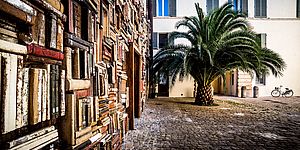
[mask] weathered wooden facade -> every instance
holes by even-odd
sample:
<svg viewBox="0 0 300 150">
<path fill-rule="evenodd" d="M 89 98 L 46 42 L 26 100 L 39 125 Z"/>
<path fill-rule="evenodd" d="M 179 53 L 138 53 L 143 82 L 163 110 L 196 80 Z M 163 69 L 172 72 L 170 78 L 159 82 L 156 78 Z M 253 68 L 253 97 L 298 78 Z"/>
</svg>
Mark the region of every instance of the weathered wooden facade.
<svg viewBox="0 0 300 150">
<path fill-rule="evenodd" d="M 146 18 L 146 9 L 142 0 L 30 0 L 0 0 L 0 69 L 0 128 L 1 134 L 0 145 L 4 145 L 6 149 L 48 149 L 52 148 L 63 149 L 121 149 L 121 144 L 128 129 L 134 129 L 134 118 L 141 116 L 143 104 L 146 97 L 145 93 L 147 81 L 146 74 L 146 59 L 148 51 L 149 24 Z"/>
</svg>

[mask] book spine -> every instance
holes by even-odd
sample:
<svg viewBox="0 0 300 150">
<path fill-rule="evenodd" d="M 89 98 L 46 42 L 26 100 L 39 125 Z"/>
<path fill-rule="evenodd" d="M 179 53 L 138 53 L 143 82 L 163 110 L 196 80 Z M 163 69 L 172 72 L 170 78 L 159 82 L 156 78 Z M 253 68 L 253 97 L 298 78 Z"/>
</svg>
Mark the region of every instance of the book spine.
<svg viewBox="0 0 300 150">
<path fill-rule="evenodd" d="M 56 94 L 55 90 L 56 92 L 55 87 L 56 89 L 55 84 L 56 77 L 55 75 L 56 71 L 55 69 L 55 65 L 51 65 L 50 68 L 51 66 L 50 71 L 51 69 L 50 74 L 50 85 L 51 93 L 50 91 L 51 95 L 51 118 L 57 118 L 55 117 L 56 111 Z"/>
<path fill-rule="evenodd" d="M 2 133 L 6 133 L 11 131 L 15 129 L 16 125 L 16 98 L 17 68 L 17 57 L 18 56 L 5 53 L 2 53 L 2 71 L 4 71 L 2 75 L 2 104 L 3 116 L 0 117 L 4 120 L 2 120 Z"/>
<path fill-rule="evenodd" d="M 77 108 L 78 112 L 77 110 L 78 114 L 77 117 L 78 115 L 78 120 L 77 118 L 78 122 L 78 129 L 80 130 L 82 127 L 82 119 L 83 121 L 82 115 L 83 117 L 82 112 L 82 99 L 79 99 L 77 103 Z"/>
<path fill-rule="evenodd" d="M 37 93 L 38 97 L 37 96 L 38 104 L 38 122 L 41 122 L 42 120 L 42 108 L 43 110 L 42 105 L 42 91 L 43 93 L 42 86 L 42 81 L 43 83 L 42 79 L 43 81 L 42 75 L 42 71 L 41 69 L 37 69 L 38 71 L 38 90 L 37 88 L 38 95 Z"/>
<path fill-rule="evenodd" d="M 22 89 L 22 126 L 28 125 L 28 107 L 29 91 L 29 68 L 24 68 L 23 78 Z"/>
<path fill-rule="evenodd" d="M 18 128 L 22 127 L 23 116 L 22 111 L 23 106 L 22 103 L 22 91 L 23 85 L 22 87 L 23 81 L 23 71 L 24 73 L 23 64 L 23 56 L 18 56 L 17 61 L 18 65 L 17 63 L 17 104 L 16 121 L 16 128 Z"/>
<path fill-rule="evenodd" d="M 47 106 L 46 106 L 47 108 L 47 114 L 46 116 L 47 120 L 50 120 L 51 116 L 51 66 L 49 63 L 47 66 L 47 73 L 46 77 L 47 87 L 47 94 L 48 92 L 47 97 L 47 102 L 46 100 Z"/>
<path fill-rule="evenodd" d="M 79 79 L 80 77 L 80 61 L 79 48 L 77 48 L 74 50 L 74 54 L 73 61 L 74 61 L 73 66 L 73 78 L 75 79 Z"/>
<path fill-rule="evenodd" d="M 56 49 L 61 51 L 62 53 L 63 51 L 63 30 L 64 30 L 62 22 L 60 19 L 58 19 L 57 24 L 57 42 Z"/>
<path fill-rule="evenodd" d="M 60 74 L 59 67 L 58 65 L 55 65 L 55 71 L 56 69 L 55 73 L 56 71 L 55 76 L 55 94 L 56 92 L 55 97 L 55 101 L 56 99 L 55 106 L 56 104 L 55 110 L 57 118 L 59 115 L 60 104 L 59 106 L 60 99 L 60 95 L 59 90 L 60 92 L 60 85 L 59 87 L 60 80 L 59 82 L 60 78 Z"/>
<path fill-rule="evenodd" d="M 65 108 L 66 110 L 65 103 L 66 103 L 65 100 L 65 70 L 61 70 L 61 82 L 60 86 L 61 92 L 60 91 L 61 95 L 60 108 L 61 112 L 61 116 L 64 116 L 65 114 Z"/>
<path fill-rule="evenodd" d="M 29 124 L 33 125 L 37 123 L 38 123 L 39 117 L 39 112 L 38 107 L 39 109 L 38 102 L 38 84 L 39 74 L 38 69 L 30 69 L 30 82 L 29 80 L 30 86 L 30 90 L 29 110 Z"/>
<path fill-rule="evenodd" d="M 41 72 L 42 70 L 42 121 L 46 121 L 47 119 L 47 100 L 48 94 L 47 90 L 48 92 L 47 85 L 47 73 L 46 69 L 42 69 Z"/>
<path fill-rule="evenodd" d="M 50 37 L 49 42 L 50 42 L 49 45 L 50 48 L 56 49 L 56 45 L 57 39 L 56 34 L 57 36 L 57 19 L 56 15 L 52 14 L 50 15 L 51 17 L 50 21 L 49 19 L 50 24 L 48 25 L 50 25 L 50 29 L 51 29 L 49 33 L 50 33 L 49 39 Z"/>
</svg>

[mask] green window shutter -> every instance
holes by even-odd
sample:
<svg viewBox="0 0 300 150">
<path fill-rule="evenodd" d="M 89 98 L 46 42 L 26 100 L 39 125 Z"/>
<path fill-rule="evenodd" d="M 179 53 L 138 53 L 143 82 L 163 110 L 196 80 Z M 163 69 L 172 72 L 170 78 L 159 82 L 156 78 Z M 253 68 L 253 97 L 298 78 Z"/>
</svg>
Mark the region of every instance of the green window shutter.
<svg viewBox="0 0 300 150">
<path fill-rule="evenodd" d="M 176 17 L 176 0 L 169 0 L 169 16 L 172 17 Z"/>
<path fill-rule="evenodd" d="M 212 0 L 206 0 L 207 11 L 207 15 L 212 9 Z"/>
<path fill-rule="evenodd" d="M 241 11 L 248 16 L 248 0 L 241 0 L 241 4 L 242 2 L 241 7 Z"/>
<path fill-rule="evenodd" d="M 154 17 L 156 17 L 157 16 L 156 11 L 157 13 L 156 7 L 157 9 L 156 0 L 152 0 L 152 12 Z"/>
<path fill-rule="evenodd" d="M 267 17 L 267 0 L 261 0 L 261 16 L 263 17 Z"/>
<path fill-rule="evenodd" d="M 260 34 L 261 43 L 261 47 L 264 48 L 266 47 L 266 33 L 261 33 L 263 34 Z"/>
<path fill-rule="evenodd" d="M 254 3 L 255 11 L 255 17 L 259 17 L 261 12 L 260 10 L 261 6 L 260 4 L 260 0 L 255 0 L 255 5 Z"/>
<path fill-rule="evenodd" d="M 297 13 L 296 15 L 298 19 L 299 17 L 300 19 L 300 0 L 297 0 L 297 11 L 296 9 Z"/>
<path fill-rule="evenodd" d="M 157 33 L 155 32 L 153 32 L 152 37 L 152 44 L 153 48 L 155 48 L 156 50 L 157 46 Z"/>
</svg>

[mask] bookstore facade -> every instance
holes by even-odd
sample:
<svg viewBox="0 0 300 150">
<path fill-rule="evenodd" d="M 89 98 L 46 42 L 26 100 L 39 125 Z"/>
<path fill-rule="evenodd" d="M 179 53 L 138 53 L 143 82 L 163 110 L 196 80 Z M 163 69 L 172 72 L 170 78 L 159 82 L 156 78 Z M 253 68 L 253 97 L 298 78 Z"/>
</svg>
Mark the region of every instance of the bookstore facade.
<svg viewBox="0 0 300 150">
<path fill-rule="evenodd" d="M 134 118 L 141 116 L 142 108 L 146 98 L 147 76 L 146 66 L 149 49 L 150 24 L 147 20 L 147 11 L 143 0 L 30 0 L 0 0 L 0 57 L 1 67 L 0 76 L 0 145 L 4 145 L 6 149 L 121 149 L 121 145 L 127 131 L 134 128 Z"/>
</svg>

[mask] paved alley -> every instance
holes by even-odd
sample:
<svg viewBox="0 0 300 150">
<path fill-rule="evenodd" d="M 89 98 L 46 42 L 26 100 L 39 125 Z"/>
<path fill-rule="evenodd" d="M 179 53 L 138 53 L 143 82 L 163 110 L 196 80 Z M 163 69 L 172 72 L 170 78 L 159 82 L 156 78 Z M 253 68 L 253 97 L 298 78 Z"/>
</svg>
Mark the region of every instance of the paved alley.
<svg viewBox="0 0 300 150">
<path fill-rule="evenodd" d="M 255 98 L 245 98 L 247 99 L 219 96 L 215 96 L 215 106 L 197 106 L 192 104 L 194 98 L 157 98 L 146 102 L 145 109 L 141 119 L 136 119 L 135 124 L 136 129 L 128 132 L 123 147 L 125 149 L 202 149 L 300 149 L 300 98 L 295 97 L 289 98 L 278 98 L 266 97 L 254 99 Z"/>
</svg>

